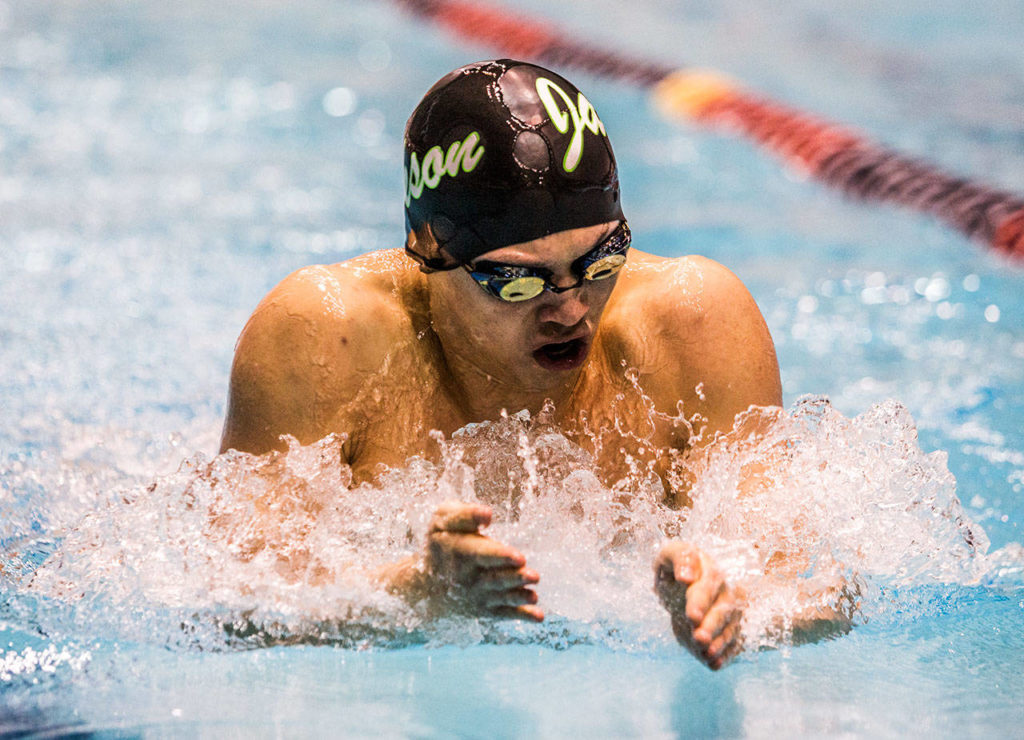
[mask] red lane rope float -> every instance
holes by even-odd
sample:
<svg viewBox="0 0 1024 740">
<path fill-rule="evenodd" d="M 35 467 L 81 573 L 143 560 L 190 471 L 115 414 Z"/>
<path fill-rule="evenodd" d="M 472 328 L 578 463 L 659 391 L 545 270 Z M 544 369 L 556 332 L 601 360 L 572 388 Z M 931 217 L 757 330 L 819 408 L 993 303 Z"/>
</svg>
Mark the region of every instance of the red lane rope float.
<svg viewBox="0 0 1024 740">
<path fill-rule="evenodd" d="M 595 75 L 651 88 L 655 104 L 665 114 L 736 132 L 750 138 L 807 176 L 861 199 L 897 204 L 933 215 L 972 238 L 980 240 L 1000 251 L 1024 260 L 1024 197 L 948 174 L 928 162 L 900 154 L 840 126 L 743 90 L 720 76 L 702 71 L 670 68 L 596 48 L 569 39 L 549 25 L 495 8 L 482 6 L 463 0 L 397 0 L 398 4 L 472 42 L 489 44 L 507 55 L 555 66 L 579 69 Z"/>
<path fill-rule="evenodd" d="M 703 72 L 677 71 L 658 82 L 654 92 L 655 102 L 663 111 L 736 131 L 754 140 L 806 175 L 858 198 L 898 204 L 934 215 L 967 235 L 1017 257 L 1024 258 L 1024 198 L 963 178 L 955 177 L 922 160 L 910 158 L 872 142 L 844 128 L 737 89 L 719 77 Z"/>
</svg>

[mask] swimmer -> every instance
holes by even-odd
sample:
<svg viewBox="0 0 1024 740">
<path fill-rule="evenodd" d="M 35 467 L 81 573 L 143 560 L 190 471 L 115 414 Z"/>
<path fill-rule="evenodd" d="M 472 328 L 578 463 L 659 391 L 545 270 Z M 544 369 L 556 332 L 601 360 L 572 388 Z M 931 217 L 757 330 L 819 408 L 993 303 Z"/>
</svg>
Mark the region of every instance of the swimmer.
<svg viewBox="0 0 1024 740">
<path fill-rule="evenodd" d="M 283 434 L 308 444 L 335 432 L 346 434 L 343 453 L 356 481 L 372 480 L 380 465 L 401 466 L 410 456 L 435 454 L 430 429 L 449 435 L 464 426 L 526 409 L 534 416 L 544 412 L 575 442 L 591 452 L 609 484 L 628 474 L 626 457 L 648 463 L 665 478 L 667 504 L 686 507 L 689 492 L 665 477 L 671 453 L 690 457 L 732 430 L 735 418 L 752 406 L 778 407 L 782 401 L 779 370 L 770 333 L 750 293 L 728 269 L 704 257 L 663 258 L 634 249 L 620 198 L 616 163 L 605 127 L 590 101 L 570 82 L 550 70 L 509 59 L 467 65 L 446 75 L 426 93 L 404 130 L 406 248 L 373 252 L 336 265 L 306 267 L 287 277 L 262 300 L 245 327 L 236 346 L 222 446 L 256 454 L 284 448 Z M 438 608 L 542 621 L 535 588 L 539 577 L 518 549 L 483 534 L 493 514 L 487 505 L 451 502 L 434 513 L 424 553 L 384 568 L 376 575 L 387 589 L 412 601 L 429 598 Z M 742 594 L 697 543 L 669 542 L 655 559 L 655 585 L 679 642 L 710 668 L 719 668 L 741 649 Z"/>
</svg>

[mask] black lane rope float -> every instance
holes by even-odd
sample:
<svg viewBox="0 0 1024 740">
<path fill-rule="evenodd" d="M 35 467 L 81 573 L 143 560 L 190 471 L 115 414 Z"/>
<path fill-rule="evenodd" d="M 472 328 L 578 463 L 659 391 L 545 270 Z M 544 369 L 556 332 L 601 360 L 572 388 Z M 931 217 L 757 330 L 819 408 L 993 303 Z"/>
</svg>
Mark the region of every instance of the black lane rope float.
<svg viewBox="0 0 1024 740">
<path fill-rule="evenodd" d="M 674 69 L 597 48 L 572 40 L 551 26 L 492 7 L 479 6 L 463 0 L 395 0 L 400 5 L 468 40 L 490 45 L 506 55 L 555 67 L 573 68 L 600 76 L 652 89 L 654 103 L 664 114 L 741 134 L 753 140 L 807 176 L 860 199 L 896 204 L 932 215 L 969 236 L 1013 257 L 1024 259 L 1024 197 L 945 172 L 924 160 L 907 156 L 872 141 L 841 126 L 746 91 L 720 75 L 700 70 Z"/>
</svg>

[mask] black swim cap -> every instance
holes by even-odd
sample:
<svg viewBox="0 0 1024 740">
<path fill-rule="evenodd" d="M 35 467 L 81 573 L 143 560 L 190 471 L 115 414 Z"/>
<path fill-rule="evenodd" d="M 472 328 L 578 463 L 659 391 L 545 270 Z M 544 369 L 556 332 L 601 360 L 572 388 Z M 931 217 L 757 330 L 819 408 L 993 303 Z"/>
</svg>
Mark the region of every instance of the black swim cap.
<svg viewBox="0 0 1024 740">
<path fill-rule="evenodd" d="M 427 226 L 438 245 L 459 262 L 467 262 L 486 252 L 566 230 L 623 219 L 615 159 L 605 130 L 593 107 L 574 85 L 555 73 L 532 64 L 504 59 L 467 65 L 446 75 L 428 91 L 406 124 L 405 136 L 405 187 L 406 229 L 422 237 Z M 435 268 L 444 260 L 427 260 L 413 252 L 413 256 Z"/>
</svg>

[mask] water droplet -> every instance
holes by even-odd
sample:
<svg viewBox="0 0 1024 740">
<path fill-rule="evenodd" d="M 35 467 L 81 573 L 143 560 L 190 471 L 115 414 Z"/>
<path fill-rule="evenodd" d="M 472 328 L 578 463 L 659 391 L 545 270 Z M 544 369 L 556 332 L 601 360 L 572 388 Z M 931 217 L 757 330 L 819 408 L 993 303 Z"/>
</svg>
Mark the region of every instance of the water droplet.
<svg viewBox="0 0 1024 740">
<path fill-rule="evenodd" d="M 814 296 L 810 295 L 805 295 L 800 298 L 797 304 L 797 308 L 800 313 L 811 314 L 817 310 L 819 303 L 818 299 Z"/>
<path fill-rule="evenodd" d="M 344 117 L 354 112 L 357 106 L 357 97 L 351 89 L 344 87 L 335 87 L 325 94 L 322 101 L 322 105 L 325 112 L 332 117 Z"/>
<path fill-rule="evenodd" d="M 884 286 L 865 287 L 861 292 L 860 296 L 861 302 L 867 305 L 875 305 L 884 303 L 887 298 L 887 292 Z"/>
<path fill-rule="evenodd" d="M 866 287 L 873 288 L 885 287 L 886 283 L 886 279 L 885 272 L 872 272 L 866 277 L 865 282 Z"/>
<path fill-rule="evenodd" d="M 373 146 L 379 143 L 383 135 L 386 121 L 385 116 L 379 110 L 373 109 L 369 109 L 360 115 L 356 122 L 354 136 L 356 142 L 362 146 Z"/>
<path fill-rule="evenodd" d="M 927 284 L 923 293 L 924 297 L 930 302 L 937 302 L 949 297 L 951 291 L 949 283 L 943 276 L 935 276 Z"/>
<path fill-rule="evenodd" d="M 292 85 L 286 82 L 276 82 L 267 89 L 265 99 L 266 104 L 272 111 L 279 112 L 285 111 L 294 108 L 296 102 L 294 89 Z"/>
</svg>

